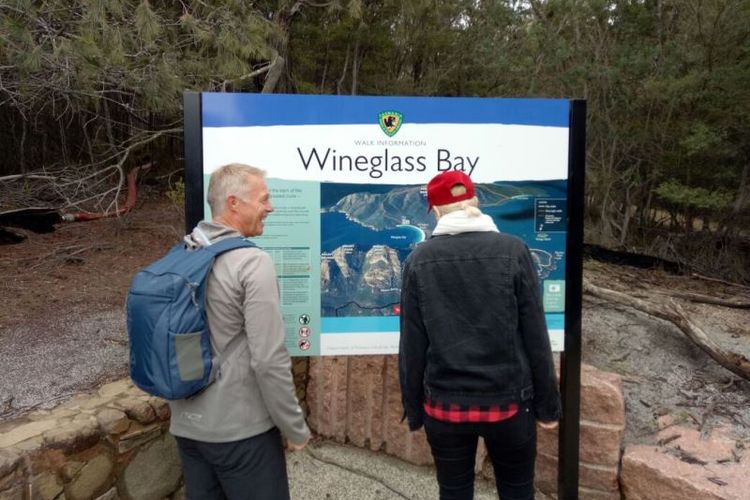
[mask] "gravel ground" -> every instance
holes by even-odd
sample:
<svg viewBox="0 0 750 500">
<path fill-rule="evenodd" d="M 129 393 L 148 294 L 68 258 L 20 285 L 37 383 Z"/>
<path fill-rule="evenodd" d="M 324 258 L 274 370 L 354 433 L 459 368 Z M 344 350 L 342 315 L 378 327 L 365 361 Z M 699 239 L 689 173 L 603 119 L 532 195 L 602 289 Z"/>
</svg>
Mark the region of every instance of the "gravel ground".
<svg viewBox="0 0 750 500">
<path fill-rule="evenodd" d="M 0 364 L 2 371 L 0 382 L 0 419 L 13 418 L 33 409 L 49 409 L 78 392 L 87 391 L 104 383 L 127 376 L 127 341 L 123 312 L 118 310 L 94 313 L 72 310 L 60 315 L 60 319 L 51 319 L 21 326 L 0 336 Z"/>
</svg>

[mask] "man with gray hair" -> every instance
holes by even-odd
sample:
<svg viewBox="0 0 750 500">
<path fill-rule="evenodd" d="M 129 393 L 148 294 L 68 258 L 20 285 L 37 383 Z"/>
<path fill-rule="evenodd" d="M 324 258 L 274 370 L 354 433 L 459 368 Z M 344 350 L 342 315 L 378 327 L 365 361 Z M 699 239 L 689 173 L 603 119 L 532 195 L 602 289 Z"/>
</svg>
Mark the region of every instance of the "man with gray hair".
<svg viewBox="0 0 750 500">
<path fill-rule="evenodd" d="M 222 499 L 289 499 L 289 492 L 282 433 L 290 450 L 302 450 L 309 439 L 310 433 L 295 394 L 289 354 L 284 344 L 285 330 L 280 309 L 279 292 L 273 263 L 269 255 L 257 247 L 244 247 L 219 255 L 206 281 L 206 314 L 214 352 L 223 353 L 232 340 L 239 336 L 245 340 L 222 361 L 220 377 L 202 392 L 189 398 L 170 402 L 172 414 L 170 431 L 177 439 L 184 472 L 187 498 L 191 500 Z M 192 248 L 205 247 L 227 238 L 260 236 L 263 232 L 265 219 L 273 210 L 263 171 L 247 165 L 231 164 L 219 168 L 210 176 L 208 200 L 212 213 L 212 221 L 201 221 L 184 240 Z"/>
</svg>

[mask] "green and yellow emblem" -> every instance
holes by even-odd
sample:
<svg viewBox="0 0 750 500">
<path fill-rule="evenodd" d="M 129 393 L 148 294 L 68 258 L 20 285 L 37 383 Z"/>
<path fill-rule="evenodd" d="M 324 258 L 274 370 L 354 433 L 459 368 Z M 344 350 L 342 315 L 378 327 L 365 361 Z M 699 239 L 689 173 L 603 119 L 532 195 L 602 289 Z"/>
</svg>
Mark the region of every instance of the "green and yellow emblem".
<svg viewBox="0 0 750 500">
<path fill-rule="evenodd" d="M 384 133 L 390 137 L 393 137 L 399 130 L 403 122 L 403 117 L 402 113 L 395 111 L 385 111 L 378 114 L 380 126 Z"/>
</svg>

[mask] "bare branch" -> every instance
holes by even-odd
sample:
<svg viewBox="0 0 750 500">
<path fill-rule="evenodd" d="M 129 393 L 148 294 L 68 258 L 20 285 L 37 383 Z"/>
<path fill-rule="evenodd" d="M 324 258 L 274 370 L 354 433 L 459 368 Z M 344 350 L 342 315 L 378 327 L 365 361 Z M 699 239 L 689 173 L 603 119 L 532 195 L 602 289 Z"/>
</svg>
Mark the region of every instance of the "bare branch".
<svg viewBox="0 0 750 500">
<path fill-rule="evenodd" d="M 21 179 L 38 180 L 47 180 L 54 181 L 58 178 L 51 176 L 42 175 L 34 174 L 17 174 L 13 175 L 4 176 L 0 177 L 0 182 L 7 181 L 17 180 Z"/>
</svg>

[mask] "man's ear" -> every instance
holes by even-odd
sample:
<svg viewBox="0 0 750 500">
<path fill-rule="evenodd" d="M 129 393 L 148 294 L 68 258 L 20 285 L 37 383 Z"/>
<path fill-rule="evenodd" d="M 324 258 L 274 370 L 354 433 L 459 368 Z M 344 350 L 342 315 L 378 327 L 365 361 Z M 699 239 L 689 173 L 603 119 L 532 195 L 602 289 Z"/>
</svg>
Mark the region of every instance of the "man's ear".
<svg viewBox="0 0 750 500">
<path fill-rule="evenodd" d="M 226 207 L 228 210 L 235 211 L 239 202 L 238 198 L 234 195 L 229 195 L 226 200 Z"/>
</svg>

